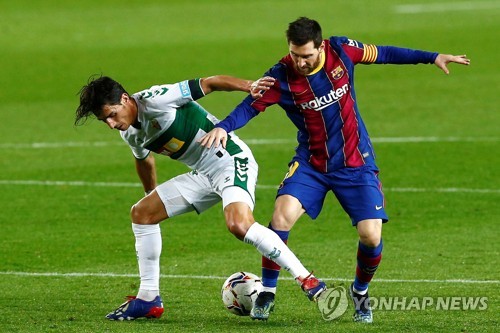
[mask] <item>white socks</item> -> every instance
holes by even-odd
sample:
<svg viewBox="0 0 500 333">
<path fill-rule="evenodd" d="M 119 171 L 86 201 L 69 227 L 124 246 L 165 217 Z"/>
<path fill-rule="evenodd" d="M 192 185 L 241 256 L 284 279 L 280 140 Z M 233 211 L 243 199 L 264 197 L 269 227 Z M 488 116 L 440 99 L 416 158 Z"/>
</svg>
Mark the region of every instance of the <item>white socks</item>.
<svg viewBox="0 0 500 333">
<path fill-rule="evenodd" d="M 262 286 L 261 292 L 269 292 L 275 294 L 276 294 L 277 287 L 270 287 Z"/>
<path fill-rule="evenodd" d="M 161 230 L 159 224 L 149 225 L 132 224 L 132 229 L 136 240 L 135 245 L 139 268 L 140 278 L 140 287 L 137 297 L 146 301 L 152 301 L 159 293 L 160 263 L 160 256 L 162 248 Z M 301 263 L 295 255 L 279 237 L 279 236 L 269 229 L 256 222 L 249 229 L 244 239 L 245 242 L 254 245 L 261 254 L 274 261 L 284 269 L 290 272 L 294 278 L 308 276 L 309 272 Z"/>
<path fill-rule="evenodd" d="M 352 288 L 355 293 L 361 295 L 365 295 L 367 293 L 368 289 L 368 288 L 362 291 L 360 291 L 356 289 L 354 287 Z"/>
<path fill-rule="evenodd" d="M 160 256 L 162 248 L 162 244 L 161 233 L 159 224 L 149 225 L 134 224 L 133 222 L 132 229 L 136 240 L 135 245 L 141 282 L 137 298 L 147 301 L 152 301 L 159 293 L 160 263 Z"/>
<path fill-rule="evenodd" d="M 305 277 L 309 275 L 309 271 L 304 267 L 295 255 L 280 238 L 278 235 L 271 230 L 255 222 L 248 230 L 244 238 L 244 242 L 254 245 L 261 254 L 280 265 L 284 269 L 290 272 L 294 278 L 301 277 Z"/>
</svg>

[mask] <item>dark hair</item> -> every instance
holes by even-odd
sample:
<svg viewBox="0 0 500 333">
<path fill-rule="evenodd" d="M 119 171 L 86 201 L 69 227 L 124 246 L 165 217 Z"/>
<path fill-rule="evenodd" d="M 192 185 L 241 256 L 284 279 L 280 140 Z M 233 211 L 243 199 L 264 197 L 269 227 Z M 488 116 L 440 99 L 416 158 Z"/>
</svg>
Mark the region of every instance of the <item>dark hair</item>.
<svg viewBox="0 0 500 333">
<path fill-rule="evenodd" d="M 127 93 L 123 87 L 119 83 L 107 76 L 100 76 L 96 78 L 96 74 L 89 78 L 87 85 L 83 86 L 79 92 L 80 96 L 80 104 L 76 111 L 75 125 L 81 125 L 92 115 L 98 116 L 105 105 L 114 105 L 119 104 L 123 93 Z"/>
<path fill-rule="evenodd" d="M 321 45 L 322 41 L 322 34 L 321 27 L 317 21 L 310 19 L 306 17 L 301 17 L 294 21 L 290 23 L 286 32 L 287 39 L 288 43 L 293 43 L 294 45 L 301 46 L 311 41 L 315 42 L 314 43 L 314 47 L 317 48 Z"/>
</svg>

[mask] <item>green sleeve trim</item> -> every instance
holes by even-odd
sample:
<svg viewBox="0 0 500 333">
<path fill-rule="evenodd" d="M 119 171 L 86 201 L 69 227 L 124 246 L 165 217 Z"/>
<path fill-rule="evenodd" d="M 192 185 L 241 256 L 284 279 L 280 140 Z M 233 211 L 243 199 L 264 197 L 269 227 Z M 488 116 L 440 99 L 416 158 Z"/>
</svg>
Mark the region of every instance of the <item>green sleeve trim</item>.
<svg viewBox="0 0 500 333">
<path fill-rule="evenodd" d="M 191 97 L 195 100 L 199 99 L 205 96 L 205 95 L 201 87 L 201 82 L 199 78 L 197 79 L 193 79 L 188 81 L 189 86 L 191 93 Z"/>
</svg>

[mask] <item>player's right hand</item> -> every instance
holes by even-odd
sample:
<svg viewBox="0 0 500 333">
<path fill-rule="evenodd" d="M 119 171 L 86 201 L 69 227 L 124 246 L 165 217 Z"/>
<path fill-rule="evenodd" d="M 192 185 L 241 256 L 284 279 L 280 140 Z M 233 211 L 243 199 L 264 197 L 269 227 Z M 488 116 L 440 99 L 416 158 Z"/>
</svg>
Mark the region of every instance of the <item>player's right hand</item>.
<svg viewBox="0 0 500 333">
<path fill-rule="evenodd" d="M 207 148 L 209 148 L 213 146 L 218 149 L 219 145 L 221 143 L 223 148 L 226 148 L 227 138 L 227 133 L 224 129 L 216 127 L 202 137 L 200 138 L 199 143 L 203 146 Z"/>
<path fill-rule="evenodd" d="M 268 76 L 266 76 L 258 79 L 251 84 L 250 92 L 251 96 L 255 99 L 262 97 L 263 93 L 268 90 L 273 86 L 275 82 L 275 78 Z"/>
</svg>

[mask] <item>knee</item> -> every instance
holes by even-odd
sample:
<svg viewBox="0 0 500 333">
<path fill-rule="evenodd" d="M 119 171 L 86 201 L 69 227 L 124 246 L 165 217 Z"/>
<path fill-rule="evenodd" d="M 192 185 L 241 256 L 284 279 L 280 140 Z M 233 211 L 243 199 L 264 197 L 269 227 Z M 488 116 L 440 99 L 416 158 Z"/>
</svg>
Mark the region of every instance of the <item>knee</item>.
<svg viewBox="0 0 500 333">
<path fill-rule="evenodd" d="M 376 247 L 380 244 L 381 240 L 381 236 L 379 235 L 373 234 L 369 234 L 367 235 L 360 235 L 360 242 L 364 245 L 368 247 Z"/>
<path fill-rule="evenodd" d="M 275 212 L 273 215 L 271 223 L 272 228 L 276 230 L 285 231 L 290 231 L 293 226 L 295 221 L 290 221 L 289 218 L 288 220 L 284 214 L 280 214 L 279 212 Z"/>
<path fill-rule="evenodd" d="M 130 212 L 132 223 L 137 224 L 147 225 L 150 224 L 155 224 L 154 220 L 152 215 L 148 213 L 147 209 L 145 209 L 143 205 L 142 206 L 140 202 L 133 205 Z"/>
<path fill-rule="evenodd" d="M 271 222 L 272 227 L 276 230 L 289 230 L 289 224 L 286 219 L 284 215 L 279 212 L 274 211 L 273 218 Z"/>
<path fill-rule="evenodd" d="M 360 241 L 363 245 L 370 247 L 377 247 L 381 241 L 381 237 L 382 221 L 377 219 L 378 220 L 366 220 L 359 222 L 357 226 L 359 235 Z"/>
<path fill-rule="evenodd" d="M 275 206 L 273 212 L 271 226 L 276 230 L 286 231 L 290 231 L 296 222 L 305 211 L 302 205 L 298 199 L 292 196 L 288 195 L 282 195 L 277 198 L 275 202 Z"/>
<path fill-rule="evenodd" d="M 229 231 L 236 237 L 240 240 L 243 240 L 247 232 L 249 227 L 248 227 L 243 223 L 241 221 L 231 220 L 226 220 L 226 225 Z"/>
<path fill-rule="evenodd" d="M 243 240 L 247 232 L 250 227 L 254 222 L 253 215 L 247 212 L 243 212 L 240 210 L 226 209 L 225 211 L 226 225 L 229 231 L 236 237 L 240 240 Z"/>
</svg>

